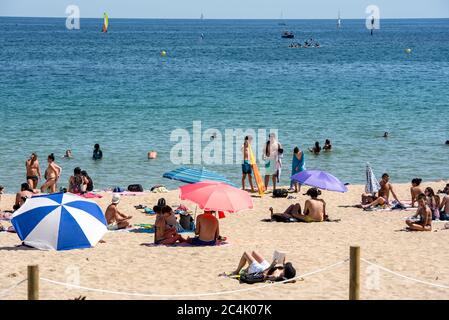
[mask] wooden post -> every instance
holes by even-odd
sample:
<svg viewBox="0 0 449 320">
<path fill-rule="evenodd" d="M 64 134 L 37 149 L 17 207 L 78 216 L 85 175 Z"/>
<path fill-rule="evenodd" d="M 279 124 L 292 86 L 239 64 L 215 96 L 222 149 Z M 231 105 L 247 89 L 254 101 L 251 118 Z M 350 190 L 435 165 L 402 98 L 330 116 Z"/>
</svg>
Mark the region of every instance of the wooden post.
<svg viewBox="0 0 449 320">
<path fill-rule="evenodd" d="M 28 300 L 39 300 L 39 269 L 38 265 L 30 265 L 29 264 L 27 274 L 28 272 Z"/>
<path fill-rule="evenodd" d="M 349 287 L 349 300 L 360 300 L 360 246 L 350 246 L 350 269 L 349 282 L 350 280 Z"/>
</svg>

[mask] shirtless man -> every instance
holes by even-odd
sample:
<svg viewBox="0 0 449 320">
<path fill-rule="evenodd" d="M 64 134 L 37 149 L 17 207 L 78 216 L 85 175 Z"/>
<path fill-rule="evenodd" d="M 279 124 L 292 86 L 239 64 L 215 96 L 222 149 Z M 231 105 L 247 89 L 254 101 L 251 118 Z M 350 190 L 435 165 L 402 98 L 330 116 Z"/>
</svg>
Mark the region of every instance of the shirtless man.
<svg viewBox="0 0 449 320">
<path fill-rule="evenodd" d="M 244 142 L 242 146 L 243 159 L 242 170 L 242 189 L 245 190 L 245 184 L 246 176 L 248 176 L 249 183 L 251 188 L 251 192 L 255 192 L 254 189 L 252 178 L 252 170 L 250 162 L 250 157 L 249 148 L 252 141 L 252 137 L 250 136 L 246 136 Z"/>
<path fill-rule="evenodd" d="M 205 210 L 204 214 L 202 214 L 197 217 L 195 233 L 196 237 L 192 238 L 188 238 L 187 241 L 193 245 L 198 246 L 211 246 L 215 245 L 220 236 L 219 231 L 219 224 L 218 220 L 212 213 L 212 211 Z"/>
<path fill-rule="evenodd" d="M 431 231 L 432 229 L 431 225 L 432 221 L 432 213 L 430 209 L 427 204 L 427 199 L 425 194 L 420 194 L 417 198 L 418 208 L 416 214 L 410 219 L 406 220 L 406 224 L 407 224 L 409 229 L 413 231 Z M 420 219 L 418 222 L 412 218 L 417 218 L 418 216 Z"/>
<path fill-rule="evenodd" d="M 31 189 L 28 183 L 22 183 L 20 191 L 16 194 L 15 205 L 14 203 L 13 210 L 17 210 L 18 209 L 24 204 L 27 199 L 32 197 L 35 193 L 33 189 Z"/>
<path fill-rule="evenodd" d="M 27 182 L 30 187 L 30 188 L 35 189 L 37 188 L 38 182 L 41 178 L 40 166 L 39 165 L 38 157 L 36 153 L 32 153 L 30 157 L 26 162 L 26 176 Z"/>
<path fill-rule="evenodd" d="M 318 196 L 322 193 L 318 189 L 314 188 L 310 188 L 305 195 L 311 196 L 311 199 L 306 200 L 304 208 L 304 214 L 296 218 L 302 221 L 307 222 L 321 222 L 327 219 L 328 217 L 326 214 L 326 202 L 322 199 L 318 199 Z"/>
<path fill-rule="evenodd" d="M 386 173 L 384 173 L 380 182 L 379 183 L 381 187 L 381 188 L 378 193 L 379 197 L 371 203 L 360 206 L 364 209 L 379 205 L 383 206 L 384 205 L 389 205 L 389 198 L 390 192 L 391 192 L 394 198 L 398 203 L 399 205 L 403 205 L 402 204 L 395 193 L 393 189 L 393 185 L 389 182 L 390 176 Z"/>
<path fill-rule="evenodd" d="M 61 174 L 62 168 L 55 163 L 55 158 L 53 153 L 48 156 L 48 166 L 45 172 L 45 175 L 46 181 L 41 187 L 41 192 L 45 192 L 49 189 L 51 194 L 56 192 L 56 184 Z"/>
<path fill-rule="evenodd" d="M 180 242 L 187 242 L 181 235 L 176 232 L 176 227 L 168 225 L 172 217 L 172 210 L 169 206 L 165 206 L 154 210 L 157 214 L 155 225 L 156 226 L 155 235 L 155 244 L 170 245 L 174 244 L 179 241 Z"/>
<path fill-rule="evenodd" d="M 117 207 L 120 201 L 120 195 L 116 194 L 114 194 L 112 198 L 111 204 L 108 207 L 105 213 L 105 217 L 108 225 L 107 228 L 112 231 L 120 229 L 124 229 L 130 226 L 129 220 L 133 217 L 131 216 L 127 216 L 123 214 L 119 211 Z"/>
</svg>

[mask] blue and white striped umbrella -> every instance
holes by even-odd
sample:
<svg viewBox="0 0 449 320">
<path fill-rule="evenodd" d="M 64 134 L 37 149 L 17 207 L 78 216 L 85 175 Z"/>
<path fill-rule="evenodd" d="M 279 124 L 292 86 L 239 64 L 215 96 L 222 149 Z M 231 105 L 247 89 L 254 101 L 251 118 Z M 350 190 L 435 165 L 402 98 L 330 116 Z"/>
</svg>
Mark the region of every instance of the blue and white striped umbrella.
<svg viewBox="0 0 449 320">
<path fill-rule="evenodd" d="M 43 250 L 66 250 L 82 248 L 89 248 L 95 246 L 102 238 L 107 231 L 106 221 L 103 213 L 100 207 L 94 202 L 80 197 L 70 193 L 57 193 L 49 195 L 35 196 L 29 199 L 13 214 L 12 223 L 19 237 L 26 245 Z"/>
<path fill-rule="evenodd" d="M 366 179 L 365 192 L 371 194 L 373 194 L 379 191 L 380 189 L 380 185 L 374 174 L 372 169 L 369 163 L 367 163 L 366 168 Z"/>
<path fill-rule="evenodd" d="M 233 186 L 235 185 L 225 177 L 214 172 L 201 168 L 202 169 L 183 167 L 179 168 L 169 172 L 164 173 L 163 176 L 165 178 L 176 180 L 187 183 L 195 183 L 205 181 L 214 181 L 223 182 Z"/>
</svg>

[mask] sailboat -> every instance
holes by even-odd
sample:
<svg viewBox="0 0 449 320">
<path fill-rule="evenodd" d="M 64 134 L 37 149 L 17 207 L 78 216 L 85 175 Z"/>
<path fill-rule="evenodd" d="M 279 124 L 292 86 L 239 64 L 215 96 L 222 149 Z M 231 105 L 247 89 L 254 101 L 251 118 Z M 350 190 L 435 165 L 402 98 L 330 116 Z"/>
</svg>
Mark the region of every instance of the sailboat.
<svg viewBox="0 0 449 320">
<path fill-rule="evenodd" d="M 203 20 L 204 18 L 204 14 L 202 13 L 201 12 L 200 20 Z"/>
<path fill-rule="evenodd" d="M 104 15 L 103 22 L 102 32 L 105 33 L 107 33 L 108 29 L 108 24 L 109 24 L 108 20 L 109 20 L 107 13 L 105 11 Z"/>
<path fill-rule="evenodd" d="M 338 13 L 337 27 L 338 29 L 341 28 L 341 22 L 340 9 Z"/>
<path fill-rule="evenodd" d="M 283 18 L 283 13 L 281 10 L 280 19 L 280 23 L 279 21 L 278 25 L 283 26 L 287 25 L 286 24 Z"/>
</svg>

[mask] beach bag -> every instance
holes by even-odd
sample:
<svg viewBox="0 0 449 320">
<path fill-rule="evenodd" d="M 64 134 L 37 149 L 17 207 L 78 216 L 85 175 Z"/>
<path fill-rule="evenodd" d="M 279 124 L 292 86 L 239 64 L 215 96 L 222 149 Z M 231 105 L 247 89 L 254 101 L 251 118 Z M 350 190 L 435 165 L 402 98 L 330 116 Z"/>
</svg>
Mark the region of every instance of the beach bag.
<svg viewBox="0 0 449 320">
<path fill-rule="evenodd" d="M 129 185 L 128 187 L 128 191 L 133 192 L 143 192 L 143 188 L 142 185 L 138 184 L 132 184 L 134 185 Z"/>
<path fill-rule="evenodd" d="M 192 227 L 194 221 L 193 217 L 189 214 L 187 213 L 183 213 L 185 214 L 180 214 L 180 220 L 179 222 L 183 229 L 186 230 L 193 230 Z"/>
<path fill-rule="evenodd" d="M 115 187 L 113 190 L 114 193 L 121 193 L 125 191 L 125 189 L 121 187 Z"/>
<path fill-rule="evenodd" d="M 263 282 L 265 281 L 265 278 L 263 272 L 256 272 L 258 273 L 246 274 L 248 273 L 243 273 L 240 277 L 240 282 L 243 283 L 251 284 Z"/>
<path fill-rule="evenodd" d="M 288 190 L 286 189 L 277 189 L 273 190 L 273 197 L 276 198 L 286 198 L 288 195 Z"/>
</svg>

